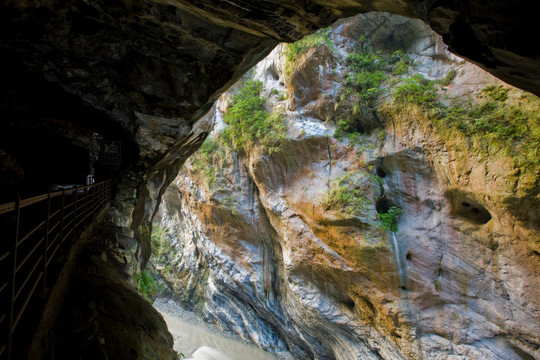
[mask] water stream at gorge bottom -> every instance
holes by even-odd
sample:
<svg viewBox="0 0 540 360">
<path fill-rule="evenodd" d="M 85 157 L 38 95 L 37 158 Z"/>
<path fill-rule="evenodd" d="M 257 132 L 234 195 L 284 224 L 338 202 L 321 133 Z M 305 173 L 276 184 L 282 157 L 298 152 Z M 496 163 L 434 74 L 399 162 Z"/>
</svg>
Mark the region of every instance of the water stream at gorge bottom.
<svg viewBox="0 0 540 360">
<path fill-rule="evenodd" d="M 223 333 L 218 330 L 214 327 L 201 321 L 193 314 L 178 307 L 174 302 L 163 299 L 157 299 L 153 305 L 156 310 L 162 314 L 174 339 L 174 348 L 179 354 L 183 353 L 186 360 L 273 360 L 287 357 L 277 357 L 270 353 L 264 351 L 254 345 L 243 342 L 235 336 Z"/>
</svg>

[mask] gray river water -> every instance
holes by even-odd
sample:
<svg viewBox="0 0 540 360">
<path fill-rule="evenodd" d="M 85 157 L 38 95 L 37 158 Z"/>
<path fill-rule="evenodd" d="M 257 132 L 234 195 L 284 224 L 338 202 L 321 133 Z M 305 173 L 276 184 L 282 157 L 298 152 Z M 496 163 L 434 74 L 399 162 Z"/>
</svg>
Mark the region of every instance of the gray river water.
<svg viewBox="0 0 540 360">
<path fill-rule="evenodd" d="M 278 357 L 270 353 L 266 352 L 255 346 L 244 342 L 232 335 L 222 333 L 214 327 L 199 320 L 195 315 L 180 308 L 171 301 L 163 299 L 157 299 L 153 305 L 163 316 L 174 339 L 174 349 L 179 353 L 184 354 L 186 360 L 267 360 L 284 359 L 291 358 L 286 354 L 282 354 Z"/>
</svg>

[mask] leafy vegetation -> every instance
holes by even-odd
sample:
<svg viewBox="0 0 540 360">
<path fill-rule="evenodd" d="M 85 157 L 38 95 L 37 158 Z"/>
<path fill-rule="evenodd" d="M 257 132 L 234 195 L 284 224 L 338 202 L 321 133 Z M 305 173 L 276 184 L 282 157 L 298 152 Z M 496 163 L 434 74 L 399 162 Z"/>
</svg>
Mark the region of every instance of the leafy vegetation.
<svg viewBox="0 0 540 360">
<path fill-rule="evenodd" d="M 467 98 L 454 99 L 449 107 L 438 100 L 437 85 L 446 86 L 455 78 L 457 71 L 453 68 L 443 79 L 437 82 L 427 80 L 420 74 L 404 79 L 394 92 L 394 102 L 401 107 L 416 106 L 426 111 L 427 115 L 437 124 L 440 132 L 456 131 L 472 141 L 485 154 L 498 153 L 512 157 L 516 166 L 534 171 L 540 164 L 540 109 L 538 99 L 530 96 L 522 96 L 518 101 L 510 99 L 511 89 L 502 85 L 489 86 Z"/>
<path fill-rule="evenodd" d="M 349 54 L 346 62 L 349 68 L 353 72 L 346 76 L 345 83 L 347 86 L 349 94 L 354 92 L 362 105 L 373 107 L 378 97 L 383 92 L 382 84 L 388 77 L 383 70 L 387 64 L 381 52 L 373 52 L 370 51 L 366 52 Z"/>
<path fill-rule="evenodd" d="M 400 217 L 403 213 L 402 209 L 396 206 L 391 206 L 386 213 L 377 213 L 377 217 L 380 221 L 380 228 L 394 233 L 398 231 L 398 227 L 397 223 Z"/>
<path fill-rule="evenodd" d="M 358 175 L 362 176 L 363 174 L 351 172 L 337 179 L 335 185 L 329 193 L 328 192 L 327 198 L 323 204 L 327 210 L 332 209 L 339 210 L 352 215 L 359 215 L 365 210 L 369 202 L 363 195 L 365 192 L 361 185 L 361 181 L 358 181 Z"/>
<path fill-rule="evenodd" d="M 403 106 L 412 105 L 410 104 L 426 107 L 430 107 L 434 106 L 437 95 L 436 88 L 434 82 L 426 79 L 420 74 L 416 74 L 411 77 L 404 79 L 403 83 L 396 88 L 394 94 L 397 104 Z"/>
<path fill-rule="evenodd" d="M 439 84 L 444 87 L 450 85 L 456 76 L 457 74 L 457 70 L 454 68 L 450 70 L 442 80 L 440 80 Z"/>
<path fill-rule="evenodd" d="M 501 85 L 496 85 L 498 86 L 489 86 L 483 89 L 482 91 L 488 94 L 493 100 L 498 101 L 505 102 L 508 98 L 509 88 L 506 88 Z"/>
<path fill-rule="evenodd" d="M 286 76 L 291 75 L 296 65 L 297 61 L 302 54 L 306 53 L 309 49 L 320 46 L 324 46 L 331 50 L 334 50 L 334 44 L 331 38 L 331 27 L 327 27 L 319 30 L 313 34 L 306 36 L 300 40 L 290 44 L 288 44 L 284 54 L 286 61 L 284 71 Z"/>
<path fill-rule="evenodd" d="M 480 145 L 480 149 L 486 152 L 498 151 L 513 158 L 515 163 L 519 167 L 534 168 L 540 165 L 540 109 L 533 110 L 529 107 L 519 107 L 501 100 L 508 96 L 507 92 L 496 89 L 486 90 L 491 98 L 481 102 L 469 101 L 438 109 L 438 116 L 433 117 L 436 123 L 442 128 L 449 128 L 459 132 L 474 140 Z"/>
<path fill-rule="evenodd" d="M 219 170 L 223 165 L 225 158 L 225 151 L 219 140 L 215 137 L 209 136 L 201 146 L 199 150 L 191 157 L 191 166 L 193 170 L 201 172 L 203 175 L 207 186 L 211 188 L 214 186 L 219 175 Z"/>
<path fill-rule="evenodd" d="M 358 118 L 365 115 L 360 114 L 363 109 L 374 116 L 379 99 L 386 90 L 385 84 L 390 80 L 391 75 L 398 76 L 407 73 L 413 64 L 409 57 L 399 50 L 387 55 L 380 51 L 374 52 L 369 46 L 364 46 L 362 52 L 352 53 L 347 56 L 346 62 L 349 72 L 345 79 L 345 82 L 339 103 L 336 103 L 335 108 L 339 115 L 336 120 L 336 131 L 334 136 L 339 140 L 346 136 L 351 143 L 360 144 L 360 138 L 363 132 L 362 128 L 358 122 Z"/>
<path fill-rule="evenodd" d="M 153 303 L 153 298 L 156 293 L 160 290 L 160 288 L 151 272 L 147 270 L 142 270 L 141 273 L 135 275 L 134 278 L 135 285 L 136 285 L 139 292 L 145 299 L 151 303 Z"/>
<path fill-rule="evenodd" d="M 242 152 L 246 151 L 255 144 L 261 145 L 270 153 L 277 151 L 284 140 L 286 136 L 286 128 L 285 117 L 281 114 L 275 112 L 270 115 L 265 109 L 265 98 L 261 96 L 262 88 L 262 82 L 258 81 L 248 80 L 241 89 L 234 93 L 230 101 L 227 111 L 224 115 L 224 121 L 228 126 L 223 130 L 222 139 L 225 144 L 235 150 Z"/>
<path fill-rule="evenodd" d="M 409 72 L 410 66 L 414 65 L 412 60 L 401 50 L 397 50 L 390 55 L 389 62 L 393 67 L 392 71 L 392 75 L 396 75 L 396 76 L 405 74 Z"/>
<path fill-rule="evenodd" d="M 167 234 L 167 228 L 158 224 L 153 224 L 151 237 L 152 255 L 152 262 L 163 264 L 168 263 L 173 256 L 174 250 L 171 246 Z M 134 275 L 134 282 L 140 294 L 152 304 L 155 295 L 164 290 L 163 286 L 158 283 L 159 275 L 153 267 L 149 267 L 148 269 L 143 270 L 139 273 Z"/>
<path fill-rule="evenodd" d="M 159 263 L 167 263 L 173 250 L 171 248 L 167 234 L 167 228 L 161 225 L 157 224 L 153 224 L 151 237 L 152 253 L 153 260 Z"/>
</svg>

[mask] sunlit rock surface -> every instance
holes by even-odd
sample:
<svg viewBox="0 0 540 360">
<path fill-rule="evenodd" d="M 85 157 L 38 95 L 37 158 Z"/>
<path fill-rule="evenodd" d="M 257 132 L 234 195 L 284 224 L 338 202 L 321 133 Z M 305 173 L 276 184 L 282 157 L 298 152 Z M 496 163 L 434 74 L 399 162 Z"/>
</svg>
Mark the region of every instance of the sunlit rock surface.
<svg viewBox="0 0 540 360">
<path fill-rule="evenodd" d="M 347 72 L 345 54 L 367 46 L 390 53 L 401 48 L 414 62 L 411 72 L 433 80 L 443 80 L 452 71 L 455 77 L 438 91 L 441 99 L 461 98 L 490 86 L 507 86 L 478 68 L 448 53 L 443 42 L 420 21 L 381 14 L 370 14 L 333 26 L 334 51 L 320 46 L 300 57 L 290 78 L 283 76 L 284 62 L 281 46 L 256 67 L 253 77 L 263 81 L 268 108 L 287 114 L 288 136 L 279 151 L 269 154 L 255 145 L 248 154 L 224 151 L 220 161 L 197 166 L 197 156 L 186 165 L 165 194 L 159 226 L 168 228 L 169 267 L 159 269 L 173 290 L 172 296 L 204 317 L 270 351 L 289 351 L 299 359 L 540 359 L 539 346 L 540 274 L 538 206 L 538 168 L 519 170 L 503 152 L 486 155 L 474 141 L 437 125 L 425 112 L 416 107 L 397 108 L 388 95 L 383 96 L 375 113 L 366 108 L 357 110 L 361 141 L 334 138 L 336 118 L 347 104 L 339 99 Z M 364 200 L 361 211 L 345 211 L 328 203 L 328 195 L 342 183 L 360 191 Z M 383 229 L 377 215 L 393 205 L 403 210 L 394 233 Z M 214 116 L 219 140 L 226 97 L 219 102 Z M 530 95 L 510 90 L 512 101 L 529 101 Z M 206 172 L 213 165 L 216 172 Z M 279 95 L 288 91 L 286 99 Z"/>
</svg>

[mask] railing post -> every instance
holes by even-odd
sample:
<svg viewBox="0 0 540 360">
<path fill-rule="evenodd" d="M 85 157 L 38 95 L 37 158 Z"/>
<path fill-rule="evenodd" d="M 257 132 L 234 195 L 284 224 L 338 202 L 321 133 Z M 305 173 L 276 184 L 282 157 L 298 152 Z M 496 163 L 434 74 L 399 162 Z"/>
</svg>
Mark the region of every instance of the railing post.
<svg viewBox="0 0 540 360">
<path fill-rule="evenodd" d="M 73 221 L 73 227 L 72 238 L 75 238 L 75 234 L 77 225 L 77 218 L 78 200 L 78 186 L 75 186 L 74 201 L 74 207 L 73 212 L 74 216 Z"/>
<path fill-rule="evenodd" d="M 84 190 L 85 203 L 84 216 L 84 223 L 86 227 L 88 224 L 88 220 L 87 222 L 88 216 L 88 187 L 85 187 Z"/>
<path fill-rule="evenodd" d="M 48 257 L 49 235 L 50 226 L 51 208 L 51 193 L 49 188 L 47 204 L 47 214 L 45 230 L 44 250 L 43 277 L 43 295 L 47 294 L 47 271 Z"/>
<path fill-rule="evenodd" d="M 64 234 L 65 212 L 65 188 L 62 189 L 61 209 L 61 213 L 60 236 L 60 255 L 62 258 L 63 254 L 63 250 Z"/>
<path fill-rule="evenodd" d="M 17 245 L 19 237 L 20 213 L 20 204 L 21 200 L 19 194 L 17 194 L 16 205 L 16 217 L 15 236 L 13 240 L 11 251 L 12 251 L 12 269 L 10 281 L 11 281 L 10 288 L 11 292 L 9 302 L 10 309 L 9 316 L 9 326 L 8 333 L 9 331 L 8 348 L 8 360 L 12 360 L 13 346 L 13 336 L 14 328 L 13 328 L 15 312 L 14 305 L 16 282 L 17 253 Z"/>
</svg>

